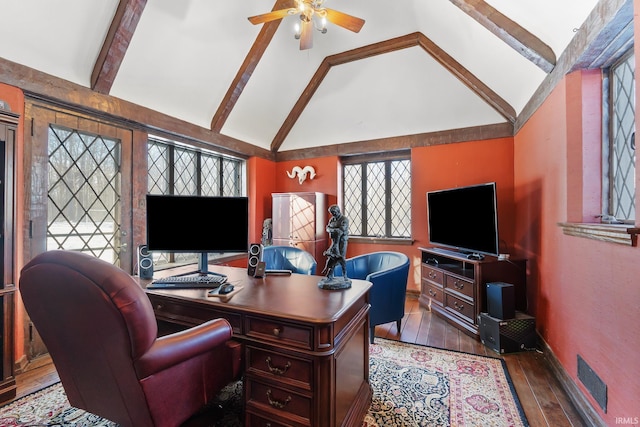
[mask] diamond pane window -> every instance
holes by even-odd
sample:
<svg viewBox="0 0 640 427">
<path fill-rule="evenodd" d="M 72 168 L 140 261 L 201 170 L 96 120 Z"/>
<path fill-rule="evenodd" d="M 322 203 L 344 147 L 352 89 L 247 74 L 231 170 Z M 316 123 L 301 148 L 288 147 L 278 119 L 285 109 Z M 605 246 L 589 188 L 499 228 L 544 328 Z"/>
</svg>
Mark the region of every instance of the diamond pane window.
<svg viewBox="0 0 640 427">
<path fill-rule="evenodd" d="M 388 238 L 409 238 L 411 234 L 411 185 L 410 160 L 406 158 L 390 158 L 388 159 L 377 159 L 359 162 L 349 159 L 343 168 L 344 212 L 350 221 L 350 234 L 354 236 Z"/>
<path fill-rule="evenodd" d="M 635 219 L 635 184 L 636 180 L 635 167 L 635 56 L 632 54 L 625 57 L 610 68 L 610 93 L 611 97 L 609 163 L 609 215 L 613 216 L 620 221 L 633 223 Z"/>
<path fill-rule="evenodd" d="M 148 193 L 154 194 L 196 195 L 209 196 L 242 196 L 242 164 L 240 160 L 226 157 L 204 150 L 198 150 L 153 139 L 148 139 Z M 153 252 L 154 265 L 173 263 L 182 263 L 195 262 L 197 258 L 196 254 L 172 253 L 163 253 Z"/>
<path fill-rule="evenodd" d="M 51 125 L 48 134 L 48 156 L 49 160 L 48 181 L 47 250 L 61 249 L 84 252 L 119 266 L 120 238 L 120 191 L 121 179 L 120 168 L 121 152 L 120 141 Z"/>
</svg>

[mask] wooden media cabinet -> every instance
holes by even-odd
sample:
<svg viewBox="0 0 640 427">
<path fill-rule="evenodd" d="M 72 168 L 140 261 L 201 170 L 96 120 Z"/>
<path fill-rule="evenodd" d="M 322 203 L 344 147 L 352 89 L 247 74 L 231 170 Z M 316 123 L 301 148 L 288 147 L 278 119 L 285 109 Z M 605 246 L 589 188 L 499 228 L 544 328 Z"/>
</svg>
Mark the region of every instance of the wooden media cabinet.
<svg viewBox="0 0 640 427">
<path fill-rule="evenodd" d="M 482 260 L 468 259 L 465 254 L 451 250 L 436 248 L 420 248 L 421 254 L 421 289 L 419 301 L 422 306 L 429 309 L 469 335 L 479 339 L 479 328 L 478 317 L 481 312 L 486 312 L 486 284 L 493 282 L 503 282 L 513 284 L 515 288 L 516 300 L 516 309 L 520 311 L 526 311 L 526 260 L 518 259 L 500 260 L 496 257 L 486 255 Z"/>
</svg>

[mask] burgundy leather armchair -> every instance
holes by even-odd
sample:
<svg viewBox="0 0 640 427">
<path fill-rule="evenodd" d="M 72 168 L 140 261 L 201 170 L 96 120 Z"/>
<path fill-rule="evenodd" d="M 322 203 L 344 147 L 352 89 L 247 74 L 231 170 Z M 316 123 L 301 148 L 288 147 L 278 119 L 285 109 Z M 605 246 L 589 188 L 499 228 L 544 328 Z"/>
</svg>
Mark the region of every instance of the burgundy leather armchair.
<svg viewBox="0 0 640 427">
<path fill-rule="evenodd" d="M 27 311 L 51 356 L 71 405 L 101 416 L 124 426 L 176 426 L 182 424 L 211 400 L 219 390 L 239 376 L 241 367 L 241 345 L 231 340 L 233 330 L 225 319 L 216 319 L 186 330 L 158 338 L 157 324 L 151 304 L 143 289 L 127 274 L 116 266 L 82 253 L 62 251 L 50 251 L 37 256 L 23 268 L 20 281 L 20 291 Z"/>
</svg>

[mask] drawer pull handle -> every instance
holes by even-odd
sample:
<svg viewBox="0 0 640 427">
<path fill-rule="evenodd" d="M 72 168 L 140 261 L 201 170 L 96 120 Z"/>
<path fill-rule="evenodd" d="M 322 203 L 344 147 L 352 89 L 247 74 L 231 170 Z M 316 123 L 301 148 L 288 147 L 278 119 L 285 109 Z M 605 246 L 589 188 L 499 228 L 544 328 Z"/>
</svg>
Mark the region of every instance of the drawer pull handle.
<svg viewBox="0 0 640 427">
<path fill-rule="evenodd" d="M 437 295 L 436 292 L 432 291 L 434 290 L 429 289 L 428 292 L 431 297 L 435 297 Z"/>
<path fill-rule="evenodd" d="M 156 310 L 160 311 L 161 310 L 165 307 L 164 306 L 163 304 L 157 304 L 156 306 Z"/>
<path fill-rule="evenodd" d="M 271 389 L 268 389 L 266 393 L 267 398 L 270 405 L 275 408 L 279 409 L 283 409 L 291 400 L 291 396 L 287 396 L 287 398 L 283 401 L 278 400 L 273 398 Z"/>
<path fill-rule="evenodd" d="M 464 306 L 463 304 L 459 304 L 455 301 L 454 300 L 453 304 L 455 308 L 459 311 L 463 311 L 464 310 Z"/>
<path fill-rule="evenodd" d="M 464 284 L 463 282 L 455 281 L 454 283 L 454 287 L 459 290 L 462 290 L 464 288 Z"/>
<path fill-rule="evenodd" d="M 430 279 L 434 279 L 438 276 L 437 275 L 435 272 L 431 271 L 429 271 L 428 276 Z"/>
<path fill-rule="evenodd" d="M 273 335 L 277 337 L 279 337 L 282 331 L 282 327 L 277 327 L 273 329 Z"/>
<path fill-rule="evenodd" d="M 291 362 L 287 361 L 286 365 L 282 368 L 275 367 L 271 365 L 272 359 L 269 357 L 266 358 L 266 363 L 268 368 L 271 373 L 278 375 L 283 375 L 291 366 Z"/>
</svg>

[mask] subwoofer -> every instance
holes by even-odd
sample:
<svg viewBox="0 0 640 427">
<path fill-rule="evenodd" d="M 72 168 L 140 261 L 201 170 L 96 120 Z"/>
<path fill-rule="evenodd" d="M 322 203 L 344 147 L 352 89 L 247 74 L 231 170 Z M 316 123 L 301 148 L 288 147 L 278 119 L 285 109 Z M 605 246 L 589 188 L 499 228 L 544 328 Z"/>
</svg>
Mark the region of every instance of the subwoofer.
<svg viewBox="0 0 640 427">
<path fill-rule="evenodd" d="M 148 250 L 148 246 L 143 244 L 144 245 L 139 245 L 137 253 L 138 261 L 138 267 L 139 277 L 142 279 L 153 279 L 153 260 L 151 255 Z"/>
<path fill-rule="evenodd" d="M 248 260 L 248 272 L 247 270 L 249 276 L 255 276 L 258 269 L 258 267 L 262 260 L 262 252 L 263 246 L 259 243 L 252 243 L 249 245 Z"/>
<path fill-rule="evenodd" d="M 511 284 L 500 282 L 491 282 L 486 284 L 486 289 L 487 309 L 489 316 L 500 319 L 510 319 L 515 317 L 515 288 L 513 284 Z"/>
</svg>

